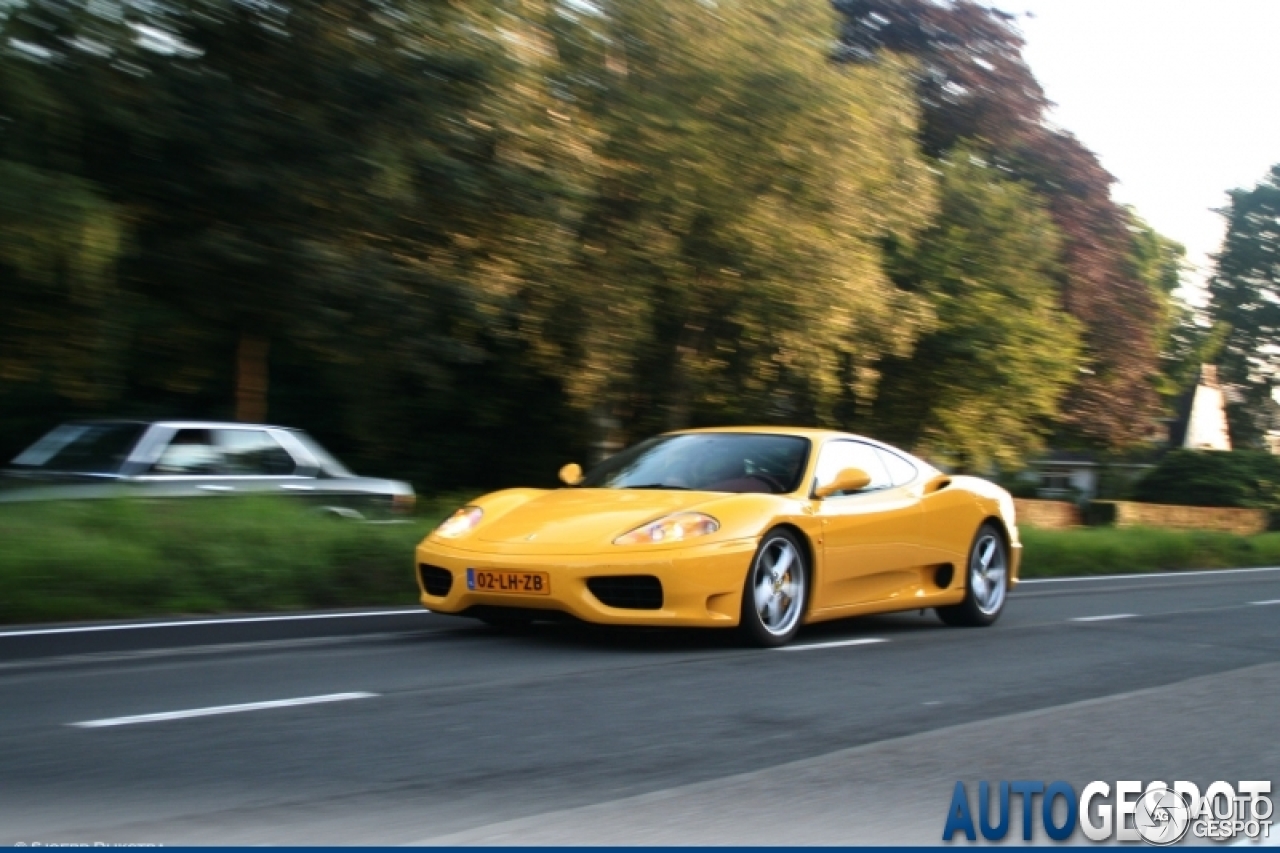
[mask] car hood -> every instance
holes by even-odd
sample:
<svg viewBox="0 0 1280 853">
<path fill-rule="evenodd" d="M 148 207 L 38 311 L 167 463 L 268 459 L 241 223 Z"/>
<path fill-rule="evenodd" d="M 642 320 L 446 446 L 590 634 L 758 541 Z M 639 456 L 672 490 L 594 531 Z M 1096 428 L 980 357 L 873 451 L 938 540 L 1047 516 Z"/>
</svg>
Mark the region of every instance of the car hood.
<svg viewBox="0 0 1280 853">
<path fill-rule="evenodd" d="M 675 512 L 691 509 L 723 495 L 719 493 L 688 491 L 606 489 L 564 489 L 546 492 L 508 511 L 476 531 L 475 538 L 481 541 L 507 544 L 528 543 L 543 546 L 578 546 L 610 543 L 619 536 L 648 522 Z"/>
</svg>

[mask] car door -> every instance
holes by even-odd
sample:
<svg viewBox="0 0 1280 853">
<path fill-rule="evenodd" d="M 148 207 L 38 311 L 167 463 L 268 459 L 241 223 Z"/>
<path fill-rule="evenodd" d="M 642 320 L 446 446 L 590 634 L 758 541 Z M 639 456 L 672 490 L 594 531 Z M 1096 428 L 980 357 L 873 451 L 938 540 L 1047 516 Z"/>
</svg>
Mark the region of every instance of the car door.
<svg viewBox="0 0 1280 853">
<path fill-rule="evenodd" d="M 212 430 L 214 441 L 221 455 L 224 478 L 221 482 L 226 490 L 242 494 L 298 495 L 309 496 L 315 491 L 314 468 L 300 462 L 284 447 L 270 429 L 228 426 Z"/>
<path fill-rule="evenodd" d="M 918 497 L 908 482 L 897 486 L 881 452 L 867 442 L 839 439 L 827 442 L 821 450 L 816 470 L 816 485 L 832 482 L 839 471 L 856 467 L 869 473 L 872 482 L 856 492 L 836 494 L 815 502 L 815 514 L 822 522 L 823 569 L 815 590 L 814 609 L 845 607 L 889 599 L 915 584 L 920 557 L 917 544 L 921 531 L 922 518 Z"/>
<path fill-rule="evenodd" d="M 130 482 L 143 495 L 162 497 L 183 496 L 231 490 L 224 483 L 226 478 L 221 451 L 214 442 L 212 430 L 204 428 L 182 428 L 170 431 L 168 427 L 160 427 L 151 438 L 145 459 L 140 461 L 141 470 Z"/>
</svg>

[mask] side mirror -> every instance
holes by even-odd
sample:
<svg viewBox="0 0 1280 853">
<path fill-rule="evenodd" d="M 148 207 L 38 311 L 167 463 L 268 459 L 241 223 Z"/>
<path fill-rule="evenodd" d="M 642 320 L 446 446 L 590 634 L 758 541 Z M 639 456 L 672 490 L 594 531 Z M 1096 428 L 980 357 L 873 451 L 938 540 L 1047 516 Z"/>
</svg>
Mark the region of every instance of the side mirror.
<svg viewBox="0 0 1280 853">
<path fill-rule="evenodd" d="M 583 478 L 583 472 L 581 466 L 576 463 L 565 464 L 559 471 L 558 474 L 560 480 L 567 485 L 574 486 L 580 483 Z"/>
<path fill-rule="evenodd" d="M 926 495 L 940 491 L 948 487 L 951 483 L 951 476 L 944 474 L 938 474 L 932 478 L 924 485 L 923 492 Z"/>
<path fill-rule="evenodd" d="M 840 471 L 832 481 L 819 487 L 814 490 L 814 496 L 818 498 L 825 498 L 835 493 L 855 491 L 865 488 L 871 481 L 871 477 L 866 471 L 856 468 L 848 468 Z"/>
</svg>

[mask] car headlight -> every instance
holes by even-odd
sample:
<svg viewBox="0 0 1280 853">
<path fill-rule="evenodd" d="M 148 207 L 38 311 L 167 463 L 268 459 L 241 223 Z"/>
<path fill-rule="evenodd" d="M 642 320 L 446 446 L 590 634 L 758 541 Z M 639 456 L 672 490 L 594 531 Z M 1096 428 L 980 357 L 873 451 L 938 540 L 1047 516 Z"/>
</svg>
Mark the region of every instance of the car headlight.
<svg viewBox="0 0 1280 853">
<path fill-rule="evenodd" d="M 467 506 L 458 510 L 435 529 L 434 533 L 445 538 L 456 538 L 469 532 L 479 524 L 483 516 L 483 511 L 480 507 L 472 506 Z"/>
<path fill-rule="evenodd" d="M 684 512 L 671 515 L 646 524 L 623 535 L 614 540 L 616 545 L 652 544 L 681 541 L 716 532 L 719 528 L 719 522 L 711 516 L 694 512 Z"/>
</svg>

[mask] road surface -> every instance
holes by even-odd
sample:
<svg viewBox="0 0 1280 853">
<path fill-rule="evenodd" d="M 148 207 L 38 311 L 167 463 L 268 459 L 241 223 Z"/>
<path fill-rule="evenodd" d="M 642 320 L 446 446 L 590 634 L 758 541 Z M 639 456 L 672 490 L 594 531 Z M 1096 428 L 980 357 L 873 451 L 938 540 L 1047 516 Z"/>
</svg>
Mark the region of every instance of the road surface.
<svg viewBox="0 0 1280 853">
<path fill-rule="evenodd" d="M 602 630 L 552 625 L 508 635 L 460 618 L 396 609 L 364 615 L 335 613 L 300 619 L 224 619 L 70 628 L 0 629 L 0 843 L 326 844 L 713 843 L 758 844 L 939 843 L 955 781 L 1068 780 L 1077 789 L 1096 780 L 1268 780 L 1280 791 L 1280 569 L 1028 582 L 1012 594 L 1000 622 L 991 629 L 947 629 L 929 612 L 814 625 L 786 650 L 745 650 L 725 633 Z"/>
</svg>

